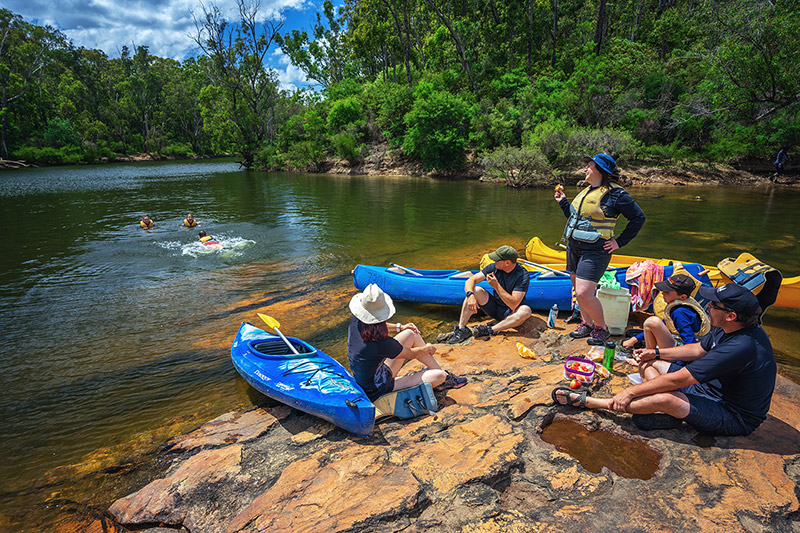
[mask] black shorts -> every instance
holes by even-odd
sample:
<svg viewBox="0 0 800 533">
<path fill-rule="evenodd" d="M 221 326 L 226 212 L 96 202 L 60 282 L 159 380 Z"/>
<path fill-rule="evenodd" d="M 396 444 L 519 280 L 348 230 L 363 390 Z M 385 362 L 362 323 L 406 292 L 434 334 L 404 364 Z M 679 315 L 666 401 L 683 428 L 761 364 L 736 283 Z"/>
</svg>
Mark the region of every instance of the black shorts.
<svg viewBox="0 0 800 533">
<path fill-rule="evenodd" d="M 566 259 L 566 268 L 567 272 L 575 274 L 577 278 L 590 281 L 599 282 L 609 265 L 611 258 L 611 253 L 606 252 L 601 246 L 599 247 L 584 248 L 570 239 L 567 244 Z"/>
<path fill-rule="evenodd" d="M 512 313 L 512 310 L 504 304 L 498 303 L 491 294 L 486 304 L 479 306 L 484 313 L 498 321 L 502 320 Z"/>
</svg>

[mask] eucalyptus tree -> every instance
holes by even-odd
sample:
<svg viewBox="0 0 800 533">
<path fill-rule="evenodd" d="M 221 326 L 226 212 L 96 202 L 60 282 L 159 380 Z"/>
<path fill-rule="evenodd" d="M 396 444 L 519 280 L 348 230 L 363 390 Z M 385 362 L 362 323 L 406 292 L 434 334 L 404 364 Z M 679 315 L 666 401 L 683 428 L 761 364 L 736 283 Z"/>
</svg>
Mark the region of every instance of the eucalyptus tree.
<svg viewBox="0 0 800 533">
<path fill-rule="evenodd" d="M 232 23 L 226 19 L 216 5 L 203 9 L 202 19 L 195 18 L 196 32 L 193 37 L 205 56 L 210 60 L 209 71 L 212 84 L 219 89 L 218 97 L 226 99 L 224 103 L 218 103 L 217 110 L 225 113 L 234 126 L 236 147 L 243 158 L 241 165 L 250 168 L 253 164 L 255 155 L 265 142 L 273 139 L 276 127 L 274 109 L 279 96 L 275 71 L 264 65 L 265 57 L 279 34 L 282 24 L 259 18 L 259 3 L 247 0 L 237 0 L 239 17 L 238 23 Z"/>
<path fill-rule="evenodd" d="M 292 63 L 303 71 L 308 79 L 313 80 L 320 84 L 323 89 L 346 78 L 348 74 L 349 60 L 349 54 L 345 42 L 345 32 L 347 21 L 347 11 L 342 7 L 335 13 L 333 3 L 329 0 L 324 0 L 323 7 L 324 22 L 320 13 L 316 13 L 316 19 L 311 40 L 306 31 L 296 30 L 284 35 L 277 34 L 274 39 L 281 47 L 283 52 L 291 59 Z"/>
<path fill-rule="evenodd" d="M 10 120 L 14 109 L 39 78 L 48 59 L 47 52 L 55 47 L 64 45 L 64 38 L 61 33 L 49 26 L 41 27 L 26 22 L 19 16 L 6 9 L 0 9 L 0 156 L 4 159 L 9 158 L 8 137 L 11 124 Z"/>
</svg>

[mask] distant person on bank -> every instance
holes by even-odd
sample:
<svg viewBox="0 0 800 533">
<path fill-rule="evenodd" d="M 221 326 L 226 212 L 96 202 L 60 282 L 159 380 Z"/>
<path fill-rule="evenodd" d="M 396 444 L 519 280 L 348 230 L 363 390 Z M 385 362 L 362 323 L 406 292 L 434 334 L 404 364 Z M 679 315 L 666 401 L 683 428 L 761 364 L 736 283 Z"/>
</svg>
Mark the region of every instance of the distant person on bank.
<svg viewBox="0 0 800 533">
<path fill-rule="evenodd" d="M 389 336 L 389 325 L 387 321 L 396 313 L 392 299 L 375 284 L 369 284 L 364 291 L 353 296 L 348 307 L 354 316 L 349 325 L 347 346 L 350 368 L 356 380 L 371 401 L 390 392 L 415 386 L 427 381 L 438 391 L 465 386 L 467 379 L 443 370 L 433 357 L 437 349 L 424 341 L 417 327 L 412 323 L 402 324 L 398 322 L 391 325 L 391 330 L 398 332 L 393 338 Z M 404 362 L 415 358 L 427 367 L 424 371 L 398 377 Z"/>
<path fill-rule="evenodd" d="M 697 342 L 697 337 L 706 335 L 710 330 L 710 319 L 698 302 L 691 295 L 696 287 L 694 280 L 687 274 L 676 274 L 663 281 L 654 283 L 654 287 L 662 293 L 663 298 L 667 305 L 663 310 L 663 319 L 658 316 L 653 316 L 646 319 L 643 325 L 644 331 L 625 340 L 621 345 L 626 348 L 632 348 L 636 343 L 644 342 L 645 348 L 657 348 L 662 349 L 684 344 L 691 344 Z M 675 363 L 682 366 L 682 360 Z"/>
<path fill-rule="evenodd" d="M 140 226 L 144 229 L 151 229 L 154 227 L 154 223 L 150 218 L 149 216 L 145 215 L 140 222 Z"/>
<path fill-rule="evenodd" d="M 641 361 L 643 383 L 626 389 L 610 399 L 587 398 L 588 392 L 577 393 L 562 386 L 554 390 L 553 397 L 558 404 L 633 413 L 633 422 L 643 430 L 676 428 L 684 421 L 702 432 L 717 435 L 748 435 L 766 419 L 775 385 L 777 367 L 769 338 L 758 322 L 761 311 L 758 300 L 748 289 L 736 284 L 728 284 L 717 288 L 701 287 L 697 294 L 710 301 L 708 308 L 713 329 L 701 342 L 664 349 L 641 349 L 634 352 Z M 676 365 L 680 361 L 686 362 L 685 366 Z"/>
<path fill-rule="evenodd" d="M 769 179 L 773 182 L 777 181 L 777 180 L 784 172 L 785 165 L 789 158 L 787 151 L 789 146 L 783 145 L 779 151 L 774 162 L 775 172 Z"/>
<path fill-rule="evenodd" d="M 461 342 L 473 335 L 476 337 L 493 335 L 497 333 L 520 325 L 531 316 L 531 310 L 529 306 L 522 304 L 529 287 L 530 279 L 529 272 L 517 263 L 518 253 L 513 247 L 505 245 L 500 247 L 494 252 L 490 253 L 489 257 L 494 263 L 488 265 L 481 271 L 468 278 L 465 283 L 465 297 L 463 301 L 459 322 L 448 342 L 452 344 Z M 478 325 L 472 331 L 466 326 L 470 318 L 479 310 L 498 321 L 494 326 Z M 485 280 L 494 289 L 492 293 L 476 285 Z"/>
<path fill-rule="evenodd" d="M 184 228 L 185 227 L 196 227 L 198 224 L 191 213 L 188 213 L 183 223 Z"/>
<path fill-rule="evenodd" d="M 589 345 L 602 345 L 610 335 L 604 317 L 602 305 L 595 293 L 599 282 L 609 264 L 613 252 L 631 241 L 639 232 L 645 221 L 645 216 L 641 209 L 626 191 L 610 180 L 618 177 L 615 159 L 603 153 L 581 159 L 586 163 L 585 176 L 589 186 L 579 193 L 570 204 L 563 190 L 557 189 L 554 196 L 568 220 L 564 232 L 567 241 L 566 258 L 566 270 L 570 273 L 581 314 L 582 321 L 578 328 L 569 335 L 573 338 L 588 338 Z M 619 237 L 614 237 L 615 226 L 620 214 L 629 221 Z"/>
</svg>

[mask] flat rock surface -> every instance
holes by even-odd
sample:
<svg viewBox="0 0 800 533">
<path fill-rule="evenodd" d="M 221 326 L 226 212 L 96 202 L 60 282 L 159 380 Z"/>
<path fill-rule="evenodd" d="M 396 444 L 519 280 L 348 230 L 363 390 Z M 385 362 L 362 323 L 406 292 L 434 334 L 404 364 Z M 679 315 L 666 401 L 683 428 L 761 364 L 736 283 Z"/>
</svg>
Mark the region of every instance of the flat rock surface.
<svg viewBox="0 0 800 533">
<path fill-rule="evenodd" d="M 629 415 L 551 405 L 550 393 L 554 386 L 564 385 L 563 363 L 566 356 L 587 353 L 587 344 L 564 335 L 574 327 L 559 323 L 556 329 L 547 330 L 541 317 L 534 316 L 518 330 L 454 346 L 438 345 L 437 358 L 444 367 L 468 378 L 466 387 L 437 394 L 439 413 L 407 421 L 383 419 L 369 438 L 358 438 L 315 418 L 282 406 L 226 414 L 188 434 L 168 441 L 160 457 L 167 465 L 161 476 L 110 506 L 108 527 L 158 531 L 167 528 L 196 532 L 243 531 L 464 531 L 468 532 L 591 531 L 800 531 L 799 483 L 800 479 L 800 417 L 797 413 L 800 386 L 780 377 L 767 421 L 748 437 L 707 437 L 684 424 L 680 429 L 645 432 L 634 427 Z M 602 451 L 635 464 L 642 444 L 656 457 L 655 474 L 648 479 L 621 476 L 608 466 L 593 474 L 572 447 L 546 443 L 541 437 L 553 420 L 580 423 L 579 453 Z M 621 363 L 609 379 L 596 379 L 591 386 L 592 395 L 607 397 L 627 386 L 627 373 L 637 370 Z M 522 342 L 536 353 L 535 360 L 519 357 L 515 343 Z"/>
</svg>

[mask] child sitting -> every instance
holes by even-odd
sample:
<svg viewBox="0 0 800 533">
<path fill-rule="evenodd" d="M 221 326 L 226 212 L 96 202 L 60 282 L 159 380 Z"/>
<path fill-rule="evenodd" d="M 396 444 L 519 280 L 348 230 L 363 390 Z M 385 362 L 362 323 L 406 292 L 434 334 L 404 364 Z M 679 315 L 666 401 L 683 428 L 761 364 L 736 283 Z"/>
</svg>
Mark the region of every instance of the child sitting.
<svg viewBox="0 0 800 533">
<path fill-rule="evenodd" d="M 697 337 L 707 334 L 710 330 L 710 320 L 700 304 L 690 296 L 695 289 L 695 283 L 692 277 L 684 274 L 676 274 L 663 281 L 654 283 L 654 287 L 661 292 L 664 300 L 667 304 L 663 311 L 663 317 L 655 316 L 646 319 L 643 326 L 645 331 L 627 339 L 621 344 L 625 348 L 630 348 L 644 340 L 646 348 L 662 349 L 675 346 L 679 344 L 690 344 L 700 341 Z"/>
</svg>

